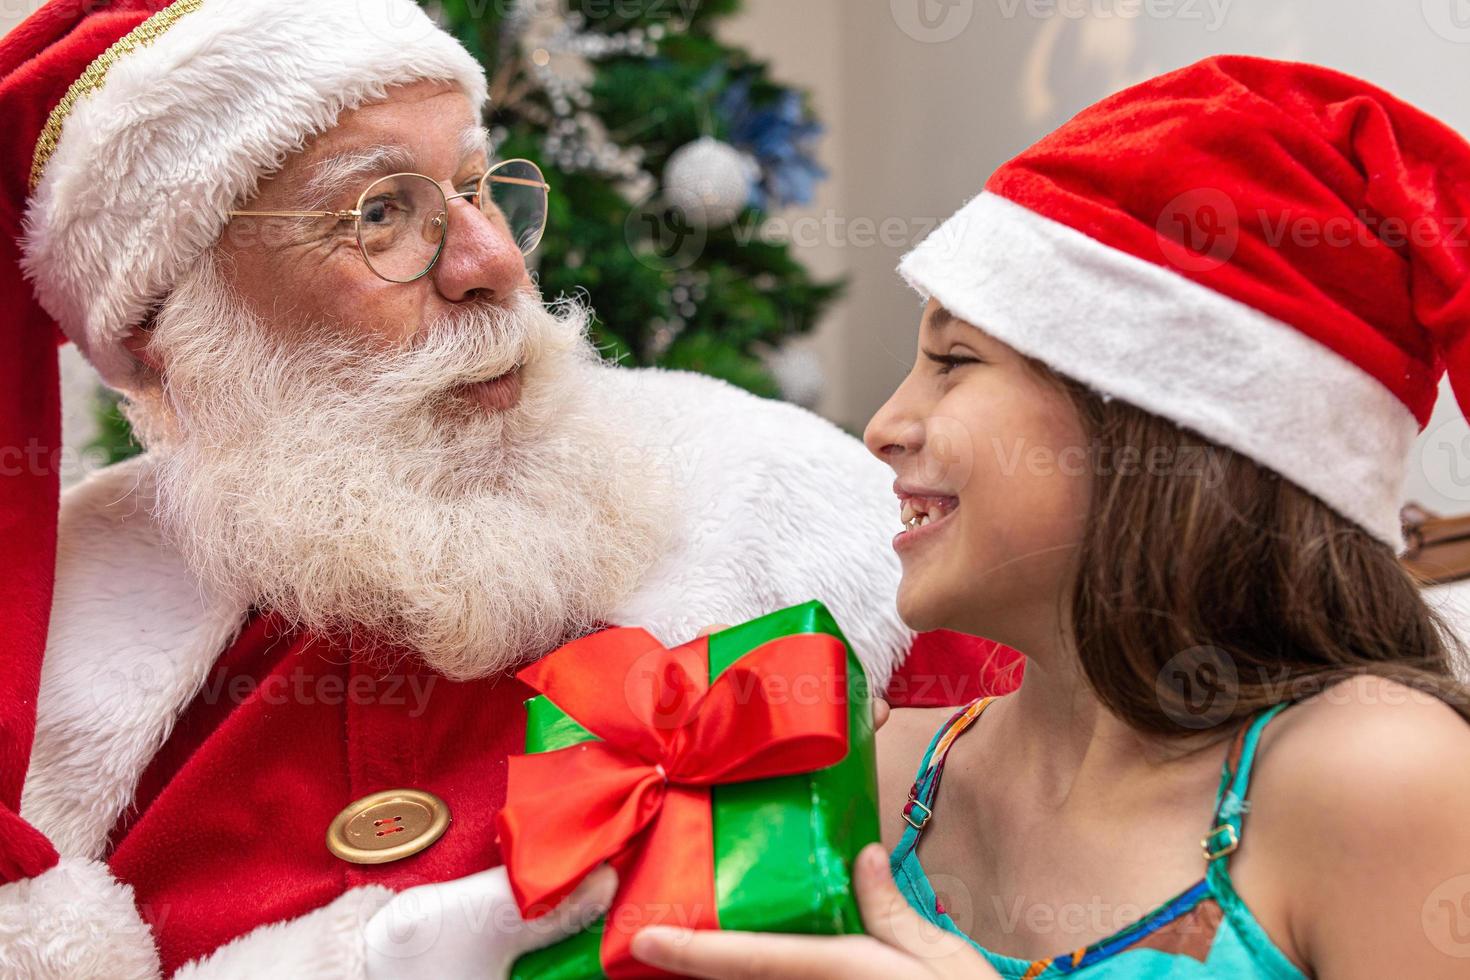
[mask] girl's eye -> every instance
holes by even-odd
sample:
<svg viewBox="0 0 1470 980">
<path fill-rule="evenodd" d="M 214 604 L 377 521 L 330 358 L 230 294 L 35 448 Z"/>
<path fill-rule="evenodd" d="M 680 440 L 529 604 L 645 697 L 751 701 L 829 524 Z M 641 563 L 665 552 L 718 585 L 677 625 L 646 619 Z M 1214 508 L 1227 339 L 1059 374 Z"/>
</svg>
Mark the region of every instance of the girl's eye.
<svg viewBox="0 0 1470 980">
<path fill-rule="evenodd" d="M 957 367 L 968 364 L 983 363 L 979 358 L 956 355 L 945 355 L 926 353 L 927 357 L 939 366 L 937 373 L 941 375 L 947 375 Z"/>
</svg>

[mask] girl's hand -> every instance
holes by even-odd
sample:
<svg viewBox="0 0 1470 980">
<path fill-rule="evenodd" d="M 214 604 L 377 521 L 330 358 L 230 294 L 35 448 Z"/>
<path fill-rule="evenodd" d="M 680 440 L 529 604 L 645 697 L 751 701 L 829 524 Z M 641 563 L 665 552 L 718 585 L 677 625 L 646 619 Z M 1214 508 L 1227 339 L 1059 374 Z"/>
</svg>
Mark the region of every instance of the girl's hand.
<svg viewBox="0 0 1470 980">
<path fill-rule="evenodd" d="M 713 980 L 778 977 L 807 980 L 903 980 L 907 978 L 964 978 L 970 980 L 1000 977 L 966 941 L 922 919 L 899 893 L 888 870 L 887 857 L 881 845 L 872 844 L 860 853 L 854 865 L 856 897 L 868 935 L 824 937 L 691 930 L 657 926 L 643 929 L 633 939 L 632 952 L 640 961 L 682 975 Z"/>
</svg>

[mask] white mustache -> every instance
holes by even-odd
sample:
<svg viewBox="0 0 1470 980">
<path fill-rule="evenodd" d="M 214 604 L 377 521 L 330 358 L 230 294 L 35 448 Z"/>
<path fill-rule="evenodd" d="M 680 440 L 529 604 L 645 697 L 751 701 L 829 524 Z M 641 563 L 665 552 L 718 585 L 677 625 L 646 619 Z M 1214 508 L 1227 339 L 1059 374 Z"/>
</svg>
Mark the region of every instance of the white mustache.
<svg viewBox="0 0 1470 980">
<path fill-rule="evenodd" d="M 585 338 L 588 313 L 572 304 L 548 310 L 530 293 L 500 305 L 464 306 L 437 318 L 413 338 L 386 350 L 367 333 L 333 333 L 314 325 L 268 322 L 248 312 L 207 264 L 177 289 L 158 317 L 153 343 L 165 368 L 163 392 L 133 400 L 127 410 L 148 449 L 158 492 L 153 516 L 204 588 L 273 609 L 292 622 L 323 631 L 348 626 L 413 651 L 446 676 L 463 678 L 501 672 L 600 620 L 660 556 L 670 533 L 668 484 L 656 461 L 623 450 L 630 442 L 622 408 L 599 395 L 597 355 Z M 522 364 L 522 395 L 516 407 L 492 414 L 450 394 L 456 386 L 502 374 Z"/>
<path fill-rule="evenodd" d="M 401 349 L 384 351 L 359 342 L 341 341 L 281 353 L 289 363 L 306 359 L 319 382 L 337 385 L 362 397 L 376 399 L 386 408 L 409 410 L 444 397 L 454 387 L 489 380 L 570 348 L 572 338 L 532 327 L 546 312 L 534 294 L 519 293 L 506 305 L 483 305 L 447 313 L 432 322 Z"/>
</svg>

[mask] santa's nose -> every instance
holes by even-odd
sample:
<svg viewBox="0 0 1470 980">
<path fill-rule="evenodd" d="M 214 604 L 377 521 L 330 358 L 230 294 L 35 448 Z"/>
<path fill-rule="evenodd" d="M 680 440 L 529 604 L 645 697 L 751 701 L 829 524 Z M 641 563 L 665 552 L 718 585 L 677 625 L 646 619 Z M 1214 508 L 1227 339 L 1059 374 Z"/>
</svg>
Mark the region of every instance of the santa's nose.
<svg viewBox="0 0 1470 980">
<path fill-rule="evenodd" d="M 473 300 L 488 300 L 502 304 L 510 301 L 516 290 L 528 281 L 525 258 L 505 226 L 494 222 L 471 203 L 462 199 L 450 202 L 446 237 L 441 254 L 432 274 L 437 289 L 446 300 L 457 303 Z"/>
</svg>

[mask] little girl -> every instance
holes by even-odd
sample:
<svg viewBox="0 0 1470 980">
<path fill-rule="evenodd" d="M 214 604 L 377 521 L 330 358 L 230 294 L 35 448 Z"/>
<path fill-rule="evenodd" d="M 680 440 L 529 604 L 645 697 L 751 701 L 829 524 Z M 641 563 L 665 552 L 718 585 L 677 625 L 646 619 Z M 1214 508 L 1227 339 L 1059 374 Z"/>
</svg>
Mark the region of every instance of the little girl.
<svg viewBox="0 0 1470 980">
<path fill-rule="evenodd" d="M 914 369 L 867 429 L 867 445 L 894 468 L 905 530 L 894 541 L 905 568 L 897 605 L 910 627 L 982 634 L 1028 654 L 1020 688 L 955 713 L 897 712 L 878 737 L 886 852 L 864 851 L 853 875 L 869 936 L 824 938 L 644 929 L 633 948 L 645 962 L 694 977 L 1320 978 L 1460 978 L 1470 975 L 1470 700 L 1454 679 L 1448 636 L 1394 556 L 1402 543 L 1397 510 L 1407 454 L 1446 365 L 1462 408 L 1470 402 L 1470 148 L 1443 125 L 1360 80 L 1311 66 L 1224 56 L 1152 80 L 1099 103 L 998 171 L 980 194 L 903 261 L 901 273 L 926 299 Z"/>
</svg>

